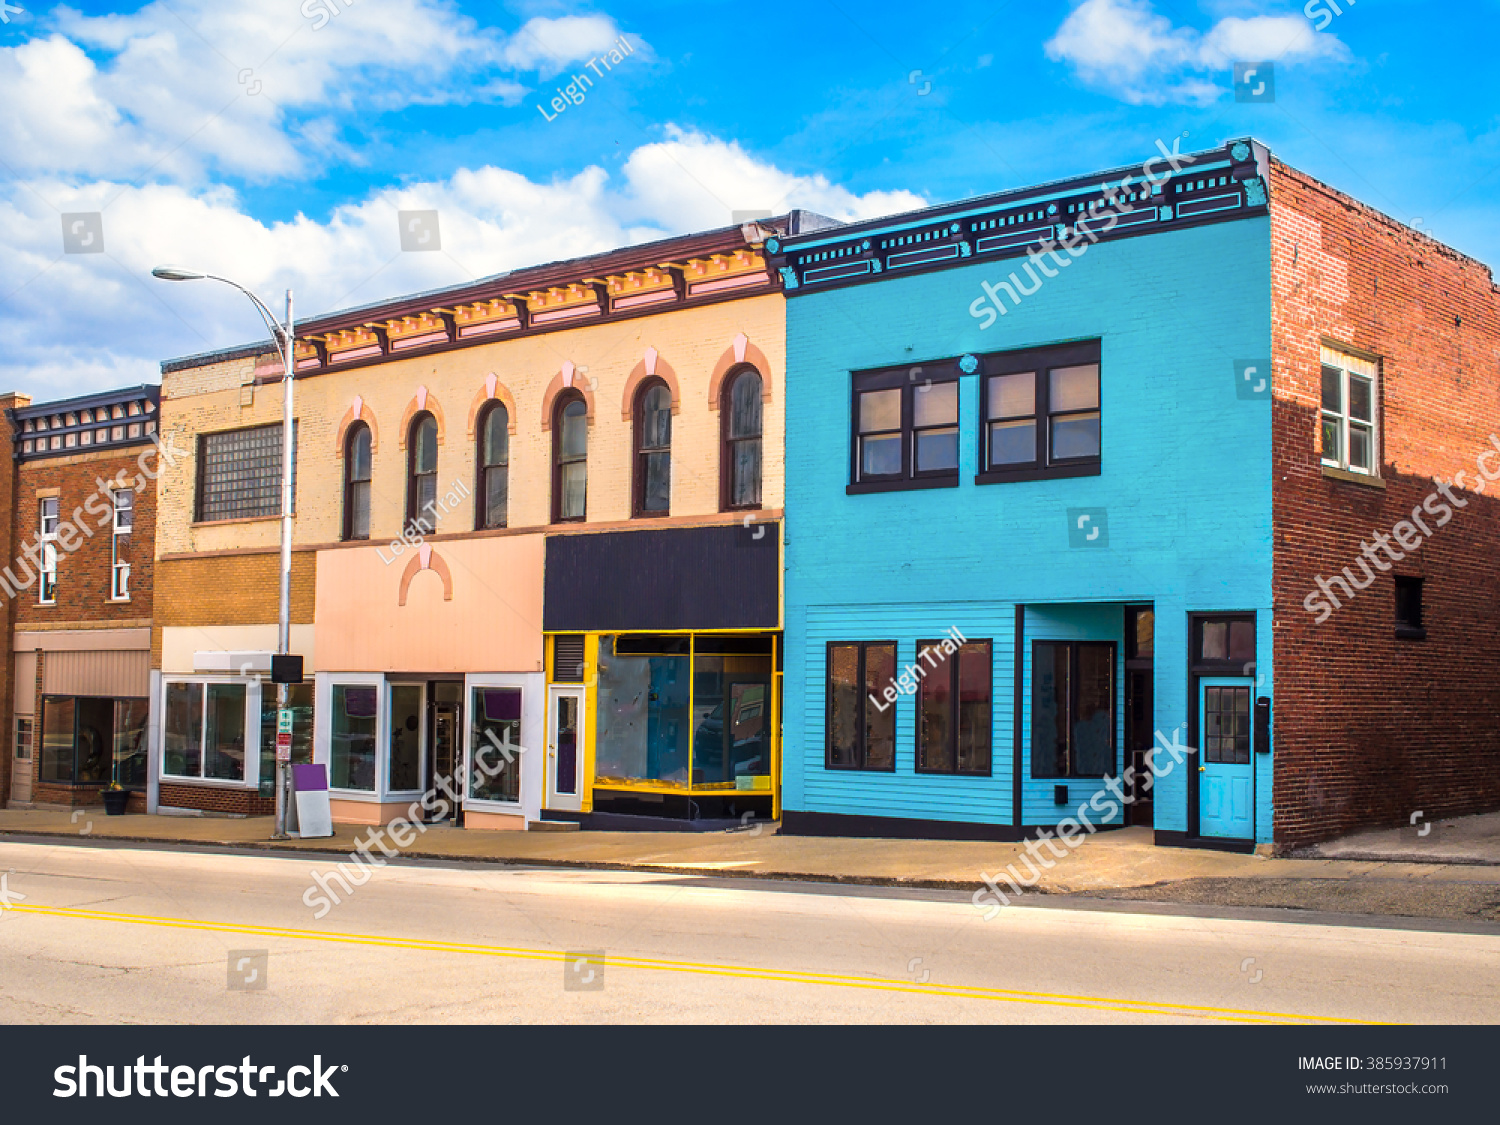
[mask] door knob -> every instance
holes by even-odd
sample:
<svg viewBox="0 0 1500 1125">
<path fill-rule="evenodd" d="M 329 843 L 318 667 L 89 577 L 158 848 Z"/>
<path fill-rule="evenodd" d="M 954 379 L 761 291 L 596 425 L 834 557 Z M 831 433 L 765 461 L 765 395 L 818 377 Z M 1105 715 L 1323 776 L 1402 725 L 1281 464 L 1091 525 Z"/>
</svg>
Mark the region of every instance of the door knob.
<svg viewBox="0 0 1500 1125">
<path fill-rule="evenodd" d="M 1202 773 L 1207 771 L 1205 766 L 1200 766 L 1198 772 Z"/>
</svg>

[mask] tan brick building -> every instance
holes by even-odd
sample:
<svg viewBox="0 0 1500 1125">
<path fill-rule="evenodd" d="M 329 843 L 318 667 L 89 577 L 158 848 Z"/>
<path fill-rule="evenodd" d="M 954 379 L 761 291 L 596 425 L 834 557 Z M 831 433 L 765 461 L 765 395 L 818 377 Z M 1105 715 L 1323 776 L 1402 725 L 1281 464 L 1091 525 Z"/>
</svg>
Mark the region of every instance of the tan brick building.
<svg viewBox="0 0 1500 1125">
<path fill-rule="evenodd" d="M 765 748 L 752 786 L 771 802 L 770 657 L 779 623 L 779 525 L 783 491 L 784 305 L 761 248 L 767 229 L 751 224 L 507 274 L 467 286 L 314 318 L 297 326 L 292 649 L 303 656 L 307 682 L 297 688 L 294 758 L 326 765 L 336 820 L 388 823 L 468 761 L 471 784 L 461 797 L 467 827 L 524 828 L 547 811 L 584 816 L 594 802 L 594 686 L 601 635 L 630 628 L 674 635 L 687 651 L 695 630 L 756 634 Z M 163 433 L 188 453 L 162 475 L 156 561 L 162 587 L 152 655 L 163 679 L 161 804 L 246 813 L 270 812 L 272 689 L 258 680 L 276 643 L 281 399 L 279 363 L 267 344 L 163 364 Z M 702 582 L 725 577 L 711 558 L 750 559 L 735 537 L 753 541 L 763 596 L 752 630 L 711 609 L 696 618 L 642 612 L 638 621 L 590 619 L 575 597 L 613 591 L 616 605 L 641 602 L 641 590 L 608 562 L 664 550 Z M 544 579 L 560 540 L 592 542 L 594 570 L 577 575 L 580 551 L 564 551 L 557 628 L 544 622 Z M 689 772 L 680 762 L 671 777 L 615 779 L 627 789 L 689 794 Z M 475 755 L 494 744 L 523 746 L 492 774 L 480 777 Z M 553 668 L 545 633 L 563 632 L 567 667 Z M 455 802 L 432 800 L 424 815 L 440 819 Z M 232 751 L 236 737 L 260 752 Z"/>
</svg>

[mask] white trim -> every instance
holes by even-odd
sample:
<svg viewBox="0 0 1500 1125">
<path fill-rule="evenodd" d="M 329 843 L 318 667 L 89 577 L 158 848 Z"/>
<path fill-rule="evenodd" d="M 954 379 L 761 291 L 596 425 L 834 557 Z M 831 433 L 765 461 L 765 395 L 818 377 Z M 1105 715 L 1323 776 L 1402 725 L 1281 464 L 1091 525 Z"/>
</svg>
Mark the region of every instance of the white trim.
<svg viewBox="0 0 1500 1125">
<path fill-rule="evenodd" d="M 1320 349 L 1320 361 L 1318 431 L 1320 446 L 1322 424 L 1325 418 L 1338 421 L 1340 440 L 1339 457 L 1330 458 L 1320 449 L 1320 460 L 1323 465 L 1376 478 L 1380 477 L 1381 449 L 1380 363 L 1355 356 L 1323 344 Z M 1362 422 L 1351 423 L 1349 404 L 1351 376 L 1367 380 L 1370 385 L 1370 419 L 1368 423 L 1370 439 L 1369 467 L 1351 465 L 1349 458 L 1351 428 L 1366 424 Z M 1322 366 L 1339 369 L 1341 379 L 1339 412 L 1327 411 L 1322 404 Z"/>
<path fill-rule="evenodd" d="M 159 678 L 159 693 L 152 699 L 160 701 L 159 721 L 154 724 L 160 735 L 158 760 L 154 771 L 148 774 L 160 782 L 195 785 L 223 789 L 246 790 L 259 788 L 261 679 L 232 676 L 165 674 Z M 182 775 L 167 773 L 165 767 L 165 725 L 168 713 L 166 695 L 173 684 L 217 684 L 240 685 L 245 686 L 243 727 L 244 755 L 242 779 L 209 778 L 200 773 L 206 764 L 208 727 L 206 712 L 209 692 L 203 692 L 199 754 L 200 775 Z"/>
</svg>

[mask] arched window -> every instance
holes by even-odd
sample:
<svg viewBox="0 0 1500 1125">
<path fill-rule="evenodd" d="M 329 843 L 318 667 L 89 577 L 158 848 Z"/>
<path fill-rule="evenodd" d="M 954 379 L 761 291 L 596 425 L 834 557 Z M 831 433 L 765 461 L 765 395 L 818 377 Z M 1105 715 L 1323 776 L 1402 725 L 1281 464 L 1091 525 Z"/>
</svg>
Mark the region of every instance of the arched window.
<svg viewBox="0 0 1500 1125">
<path fill-rule="evenodd" d="M 560 395 L 555 406 L 552 426 L 554 462 L 552 514 L 554 522 L 583 521 L 586 511 L 587 471 L 587 408 L 581 395 L 575 390 Z"/>
<path fill-rule="evenodd" d="M 723 441 L 721 455 L 722 501 L 724 509 L 758 509 L 761 505 L 762 444 L 762 379 L 753 368 L 746 368 L 732 376 L 724 389 L 721 407 Z"/>
<path fill-rule="evenodd" d="M 372 434 L 368 425 L 361 422 L 351 427 L 346 438 L 343 539 L 348 540 L 364 540 L 369 538 L 372 466 Z"/>
<path fill-rule="evenodd" d="M 429 530 L 435 530 L 436 516 L 435 507 L 437 494 L 437 423 L 432 413 L 424 412 L 417 415 L 411 423 L 408 440 L 408 468 L 407 513 L 408 521 L 425 520 Z"/>
<path fill-rule="evenodd" d="M 637 394 L 634 413 L 635 460 L 633 490 L 633 515 L 666 515 L 670 508 L 671 474 L 671 391 L 664 382 L 658 379 L 646 383 Z"/>
<path fill-rule="evenodd" d="M 509 443 L 509 420 L 507 408 L 501 403 L 497 402 L 490 405 L 482 416 L 478 431 L 477 463 L 478 467 L 477 494 L 478 500 L 477 529 L 507 527 Z"/>
</svg>

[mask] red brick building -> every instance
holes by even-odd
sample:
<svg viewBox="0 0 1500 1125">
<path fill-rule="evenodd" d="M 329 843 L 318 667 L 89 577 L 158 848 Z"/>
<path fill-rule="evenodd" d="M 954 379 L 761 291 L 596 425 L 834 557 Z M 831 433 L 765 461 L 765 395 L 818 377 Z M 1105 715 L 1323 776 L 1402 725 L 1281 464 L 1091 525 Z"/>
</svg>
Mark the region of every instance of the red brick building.
<svg viewBox="0 0 1500 1125">
<path fill-rule="evenodd" d="M 1500 452 L 1500 301 L 1490 268 L 1279 162 L 1273 162 L 1271 180 L 1273 327 L 1273 506 L 1276 680 L 1274 837 L 1280 846 L 1297 846 L 1373 825 L 1404 825 L 1500 808 L 1500 673 L 1494 657 L 1500 630 Z"/>
<path fill-rule="evenodd" d="M 130 812 L 148 809 L 150 669 L 159 390 L 141 386 L 39 405 L 14 395 L 7 404 L 15 451 L 4 471 L 11 516 L 3 532 L 6 558 L 0 564 L 0 598 L 4 598 L 7 643 L 4 717 L 9 733 L 2 794 L 10 805 L 63 806 L 98 805 L 102 787 L 117 783 L 131 792 Z"/>
</svg>

